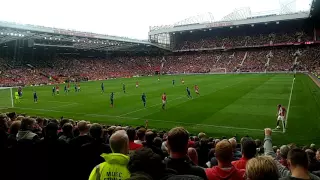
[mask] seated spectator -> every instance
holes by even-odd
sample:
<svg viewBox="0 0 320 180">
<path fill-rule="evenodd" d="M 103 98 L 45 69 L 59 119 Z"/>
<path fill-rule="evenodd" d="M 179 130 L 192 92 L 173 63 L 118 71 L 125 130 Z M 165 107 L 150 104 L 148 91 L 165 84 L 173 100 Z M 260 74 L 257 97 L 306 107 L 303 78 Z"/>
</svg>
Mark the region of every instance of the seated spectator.
<svg viewBox="0 0 320 180">
<path fill-rule="evenodd" d="M 89 129 L 88 125 L 86 121 L 81 121 L 77 124 L 77 128 L 79 131 L 80 135 L 74 138 L 69 142 L 72 148 L 77 151 L 78 150 L 79 150 L 82 145 L 86 144 L 91 142 L 92 138 L 88 135 Z"/>
<path fill-rule="evenodd" d="M 316 180 L 320 180 L 320 178 L 308 172 L 308 158 L 307 153 L 300 149 L 296 148 L 295 149 L 291 149 L 288 153 L 288 163 L 291 173 L 291 175 L 280 179 L 283 180 L 300 180 L 307 179 Z"/>
<path fill-rule="evenodd" d="M 164 154 L 160 148 L 156 147 L 154 143 L 154 139 L 156 136 L 157 135 L 153 132 L 151 131 L 147 131 L 149 132 L 146 132 L 145 136 L 145 140 L 146 140 L 143 144 L 143 146 L 148 148 L 152 149 L 152 151 L 158 154 L 163 158 L 164 158 Z"/>
<path fill-rule="evenodd" d="M 129 140 L 129 150 L 132 151 L 136 150 L 142 147 L 142 144 L 138 144 L 134 142 L 136 136 L 136 132 L 135 129 L 131 128 L 130 127 L 127 131 L 127 133 Z"/>
<path fill-rule="evenodd" d="M 316 153 L 316 157 L 317 161 L 320 161 L 320 149 L 318 149 Z"/>
<path fill-rule="evenodd" d="M 192 162 L 196 165 L 198 165 L 198 156 L 197 152 L 195 148 L 190 148 L 189 146 L 188 151 L 188 155 Z"/>
<path fill-rule="evenodd" d="M 211 168 L 208 168 L 205 170 L 208 180 L 221 180 L 225 179 L 234 180 L 239 180 L 244 179 L 244 175 L 245 171 L 243 170 L 236 169 L 231 163 L 233 156 L 233 151 L 232 146 L 228 140 L 222 140 L 216 145 L 215 152 L 216 157 L 218 161 L 218 166 L 215 166 Z"/>
<path fill-rule="evenodd" d="M 144 176 L 154 180 L 161 179 L 172 174 L 173 173 L 167 172 L 165 166 L 162 162 L 162 157 L 157 154 L 153 152 L 150 148 L 140 148 L 135 151 L 133 151 L 130 157 L 130 160 L 128 164 L 128 170 L 129 170 L 131 174 L 131 178 L 129 179 L 134 179 L 135 177 L 139 177 Z"/>
<path fill-rule="evenodd" d="M 107 154 L 112 152 L 109 146 L 103 143 L 102 138 L 103 130 L 101 125 L 97 124 L 92 124 L 89 131 L 91 136 L 93 139 L 93 141 L 89 143 L 83 145 L 80 149 L 80 153 L 81 161 L 78 162 L 81 163 L 81 168 L 79 174 L 79 178 L 77 179 L 88 179 L 87 177 L 89 176 L 91 171 L 96 165 L 101 163 L 105 161 L 104 160 L 100 155 L 104 153 Z"/>
<path fill-rule="evenodd" d="M 196 166 L 190 159 L 187 154 L 188 148 L 188 143 L 189 137 L 188 133 L 184 128 L 180 127 L 176 127 L 176 128 L 171 129 L 168 133 L 167 145 L 170 153 L 169 157 L 164 160 L 166 167 L 174 170 L 177 171 L 177 174 L 182 175 L 193 175 L 198 176 L 204 179 L 207 179 L 204 170 L 200 167 Z"/>
<path fill-rule="evenodd" d="M 233 150 L 234 155 L 233 158 L 234 160 L 233 161 L 240 159 L 242 156 L 241 152 L 237 150 L 237 142 L 235 138 L 230 138 L 229 141 L 231 143 Z"/>
<path fill-rule="evenodd" d="M 20 128 L 21 124 L 21 121 L 14 121 L 11 125 L 9 131 L 10 129 L 10 132 L 8 138 L 8 147 L 12 147 L 12 146 L 16 145 L 17 141 L 17 138 L 16 137 Z"/>
<path fill-rule="evenodd" d="M 35 124 L 35 120 L 31 118 L 23 118 L 21 122 L 20 129 L 17 134 L 17 141 L 24 140 L 37 140 L 39 139 L 38 135 L 32 132 Z"/>
<path fill-rule="evenodd" d="M 204 167 L 206 167 L 206 162 L 207 164 L 209 151 L 211 149 L 208 144 L 208 140 L 206 138 L 202 138 L 200 141 L 199 146 L 196 150 L 197 150 L 198 156 L 198 160 L 199 166 Z"/>
<path fill-rule="evenodd" d="M 133 142 L 137 144 L 142 144 L 145 140 L 145 136 L 146 130 L 143 128 L 139 128 L 141 129 L 138 129 L 137 133 L 137 137 L 138 139 Z"/>
<path fill-rule="evenodd" d="M 105 159 L 105 162 L 101 163 L 94 168 L 91 172 L 89 179 L 89 180 L 93 180 L 102 179 L 100 180 L 109 179 L 126 179 L 130 178 L 130 173 L 127 167 L 129 161 L 129 157 L 127 156 L 129 152 L 129 140 L 127 135 L 125 131 L 123 130 L 119 130 L 114 133 L 110 138 L 110 148 L 111 146 L 112 153 L 108 154 L 104 154 L 100 155 Z"/>
<path fill-rule="evenodd" d="M 280 157 L 280 158 L 279 162 L 284 166 L 287 168 L 288 168 L 287 159 L 287 155 L 290 149 L 289 148 L 287 145 L 284 145 L 280 147 L 280 153 L 279 151 Z"/>
<path fill-rule="evenodd" d="M 259 157 L 253 158 L 248 161 L 246 165 L 246 178 L 250 180 L 278 180 L 279 176 L 279 172 L 277 166 L 275 162 L 271 157 L 265 156 L 261 156 Z"/>
<path fill-rule="evenodd" d="M 238 161 L 233 161 L 232 164 L 238 169 L 245 169 L 247 161 L 254 157 L 255 157 L 256 153 L 256 146 L 255 141 L 250 138 L 244 138 L 241 142 L 241 149 L 242 155 L 241 159 L 237 160 Z"/>
<path fill-rule="evenodd" d="M 73 140 L 73 126 L 69 123 L 67 123 L 63 125 L 62 130 L 62 134 L 59 138 L 60 140 L 64 140 L 65 142 L 69 143 L 72 138 Z"/>
</svg>

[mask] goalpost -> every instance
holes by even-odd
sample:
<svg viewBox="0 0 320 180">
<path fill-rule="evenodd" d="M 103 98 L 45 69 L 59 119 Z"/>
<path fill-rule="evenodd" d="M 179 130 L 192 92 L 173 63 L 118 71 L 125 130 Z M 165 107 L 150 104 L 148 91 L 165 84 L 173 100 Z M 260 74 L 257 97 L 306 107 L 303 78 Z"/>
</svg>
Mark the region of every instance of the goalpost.
<svg viewBox="0 0 320 180">
<path fill-rule="evenodd" d="M 227 69 L 225 68 L 214 68 L 210 70 L 210 73 L 222 74 L 226 74 L 227 73 Z"/>
<path fill-rule="evenodd" d="M 0 109 L 3 108 L 10 108 L 14 107 L 14 105 L 13 92 L 12 87 L 0 87 Z"/>
</svg>

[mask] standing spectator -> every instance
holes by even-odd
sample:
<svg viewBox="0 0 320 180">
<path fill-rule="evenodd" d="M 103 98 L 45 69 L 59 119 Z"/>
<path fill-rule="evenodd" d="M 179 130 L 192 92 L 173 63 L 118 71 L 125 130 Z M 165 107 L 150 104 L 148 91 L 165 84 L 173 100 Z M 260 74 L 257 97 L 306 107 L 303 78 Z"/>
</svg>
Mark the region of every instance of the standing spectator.
<svg viewBox="0 0 320 180">
<path fill-rule="evenodd" d="M 197 152 L 195 148 L 189 147 L 188 150 L 188 155 L 192 162 L 196 165 L 198 165 L 198 156 Z"/>
<path fill-rule="evenodd" d="M 184 128 L 180 127 L 177 127 L 172 129 L 168 132 L 168 136 L 167 143 L 170 155 L 169 156 L 165 161 L 166 167 L 175 170 L 178 174 L 183 175 L 193 175 L 201 177 L 205 179 L 207 179 L 204 170 L 200 167 L 196 166 L 190 159 L 187 155 L 188 147 L 188 143 L 189 137 L 188 133 Z"/>
<path fill-rule="evenodd" d="M 136 136 L 136 132 L 135 129 L 131 128 L 130 128 L 126 131 L 129 139 L 129 150 L 132 151 L 136 150 L 142 147 L 142 144 L 138 144 L 134 142 Z"/>
<path fill-rule="evenodd" d="M 246 178 L 250 180 L 278 180 L 279 176 L 279 172 L 277 166 L 275 162 L 271 157 L 265 156 L 261 156 L 259 157 L 253 158 L 248 161 L 246 167 Z"/>
<path fill-rule="evenodd" d="M 205 138 L 205 134 L 203 133 L 199 133 L 198 137 L 202 137 L 202 139 L 200 139 L 199 147 L 197 149 L 198 156 L 198 160 L 199 166 L 204 167 L 205 167 L 208 160 L 208 158 L 209 150 L 211 149 L 208 144 L 208 140 L 209 139 Z"/>
<path fill-rule="evenodd" d="M 300 149 L 296 148 L 295 149 L 291 149 L 288 154 L 288 164 L 291 172 L 291 176 L 286 176 L 288 177 L 281 178 L 281 180 L 300 180 L 307 179 L 316 180 L 320 180 L 320 178 L 308 172 L 308 158 L 307 153 Z"/>
<path fill-rule="evenodd" d="M 8 127 L 8 122 L 9 118 L 4 114 L 0 114 L 0 150 L 2 149 L 6 149 L 8 144 L 7 145 L 8 141 L 8 133 L 7 135 Z"/>
<path fill-rule="evenodd" d="M 134 143 L 141 144 L 145 141 L 145 135 L 146 131 L 145 128 L 142 128 L 138 129 L 137 133 L 137 137 L 138 139 L 134 141 Z"/>
<path fill-rule="evenodd" d="M 316 154 L 313 150 L 309 149 L 308 148 L 305 152 L 307 153 L 309 161 L 309 166 L 308 170 L 311 172 L 320 170 L 320 161 L 319 163 L 316 159 Z"/>
<path fill-rule="evenodd" d="M 255 141 L 250 138 L 244 138 L 241 142 L 241 149 L 242 155 L 241 159 L 237 160 L 238 161 L 233 161 L 232 164 L 238 169 L 245 169 L 247 161 L 254 157 L 255 157 L 256 153 L 256 146 Z"/>
<path fill-rule="evenodd" d="M 112 152 L 109 146 L 109 145 L 104 144 L 102 139 L 103 131 L 102 126 L 98 124 L 92 124 L 89 131 L 91 136 L 93 139 L 93 141 L 89 143 L 85 144 L 81 147 L 80 152 L 81 161 L 78 162 L 81 164 L 81 171 L 80 171 L 78 179 L 80 180 L 81 179 L 86 180 L 88 176 L 89 176 L 91 171 L 96 165 L 101 163 L 105 161 L 104 160 L 101 156 L 101 154 L 105 153 L 107 154 Z"/>
<path fill-rule="evenodd" d="M 69 123 L 67 123 L 63 125 L 62 130 L 62 135 L 58 138 L 62 140 L 63 140 L 68 143 L 70 142 L 70 141 L 73 137 L 73 126 Z"/>
<path fill-rule="evenodd" d="M 127 135 L 125 131 L 123 130 L 119 130 L 114 133 L 110 138 L 110 145 L 112 152 L 113 153 L 108 154 L 104 154 L 100 155 L 105 159 L 105 162 L 101 163 L 94 168 L 91 172 L 89 179 L 89 180 L 93 180 L 102 179 L 100 180 L 109 179 L 127 179 L 130 177 L 130 173 L 127 168 L 128 163 L 130 158 L 126 155 L 129 153 L 129 140 Z"/>
<path fill-rule="evenodd" d="M 216 157 L 218 161 L 218 166 L 215 166 L 211 168 L 208 168 L 205 170 L 208 180 L 221 180 L 225 179 L 234 180 L 239 180 L 243 179 L 244 180 L 244 175 L 245 171 L 241 169 L 236 169 L 231 163 L 233 156 L 233 151 L 232 146 L 228 140 L 221 140 L 216 146 L 215 151 Z"/>
<path fill-rule="evenodd" d="M 23 120 L 22 118 L 20 129 L 18 132 L 17 137 L 17 141 L 22 140 L 37 140 L 39 139 L 38 135 L 32 132 L 34 128 L 35 122 L 36 121 L 32 118 L 24 118 Z"/>
<path fill-rule="evenodd" d="M 76 151 L 78 151 L 82 145 L 86 144 L 87 143 L 91 142 L 92 138 L 88 135 L 89 129 L 88 125 L 86 121 L 80 121 L 77 125 L 77 127 L 79 131 L 80 135 L 76 137 L 70 141 L 70 144 L 72 148 Z"/>
</svg>

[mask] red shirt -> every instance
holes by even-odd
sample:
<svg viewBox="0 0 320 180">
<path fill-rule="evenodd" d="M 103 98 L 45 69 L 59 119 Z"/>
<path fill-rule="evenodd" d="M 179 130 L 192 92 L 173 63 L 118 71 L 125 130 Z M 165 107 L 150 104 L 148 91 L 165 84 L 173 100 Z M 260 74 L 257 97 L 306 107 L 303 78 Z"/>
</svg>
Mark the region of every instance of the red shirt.
<svg viewBox="0 0 320 180">
<path fill-rule="evenodd" d="M 215 167 L 205 169 L 206 177 L 207 175 L 208 180 L 221 180 L 225 179 L 232 180 L 244 180 L 244 176 L 245 172 L 246 171 L 237 169 L 236 168 L 232 166 L 232 167 L 227 169 L 223 169 L 217 166 L 213 166 Z"/>
<path fill-rule="evenodd" d="M 246 166 L 248 159 L 247 159 L 243 157 L 242 158 L 236 161 L 233 161 L 232 164 L 235 168 L 240 169 L 246 169 Z"/>
<path fill-rule="evenodd" d="M 142 144 L 138 144 L 133 142 L 134 141 L 129 141 L 129 150 L 136 150 L 142 147 Z"/>
<path fill-rule="evenodd" d="M 136 86 L 137 85 L 140 83 L 136 82 Z"/>
<path fill-rule="evenodd" d="M 195 86 L 195 90 L 198 90 L 200 88 L 197 86 Z"/>
<path fill-rule="evenodd" d="M 166 101 L 166 95 L 162 95 L 162 100 Z"/>
<path fill-rule="evenodd" d="M 59 86 L 56 86 L 56 89 L 59 90 Z"/>
</svg>

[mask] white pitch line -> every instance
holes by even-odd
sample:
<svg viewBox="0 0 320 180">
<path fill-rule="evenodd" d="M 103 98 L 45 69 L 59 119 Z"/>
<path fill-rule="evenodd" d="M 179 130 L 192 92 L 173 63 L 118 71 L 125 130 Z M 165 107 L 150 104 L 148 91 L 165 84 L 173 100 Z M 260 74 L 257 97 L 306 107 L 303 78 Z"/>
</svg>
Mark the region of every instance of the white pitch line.
<svg viewBox="0 0 320 180">
<path fill-rule="evenodd" d="M 78 103 L 71 103 L 69 104 L 62 105 L 60 106 L 56 106 L 50 109 L 54 109 L 64 107 L 75 105 L 78 105 Z"/>
<path fill-rule="evenodd" d="M 285 134 L 286 129 L 288 126 L 288 121 L 289 113 L 291 102 L 293 90 L 295 81 L 295 78 L 293 78 L 291 89 L 290 96 L 289 95 L 288 109 L 286 119 L 286 125 L 284 129 L 283 127 L 283 131 Z"/>
<path fill-rule="evenodd" d="M 151 106 L 149 106 L 145 108 L 143 108 L 133 111 L 123 114 L 120 115 L 120 117 L 123 116 L 134 113 L 140 111 L 153 107 L 158 106 L 159 106 L 163 103 L 159 103 Z M 180 97 L 170 100 L 170 101 L 174 101 L 182 98 L 184 98 L 180 96 Z"/>
<path fill-rule="evenodd" d="M 150 123 L 151 122 L 153 121 L 158 122 L 162 122 L 176 124 L 181 124 L 193 126 L 206 126 L 220 128 L 229 129 L 242 130 L 253 131 L 262 132 L 265 130 L 261 129 L 243 128 L 239 127 L 225 126 L 216 125 L 208 124 L 202 124 L 190 123 L 177 121 L 173 121 L 154 119 L 148 119 Z M 139 119 L 144 119 L 142 118 L 130 117 L 118 116 L 114 116 L 102 114 L 94 114 L 78 113 L 68 112 L 56 110 L 42 109 L 26 108 L 22 108 L 16 107 L 19 109 L 24 109 L 40 111 L 54 112 L 69 113 L 78 115 L 82 115 L 92 117 L 109 117 L 113 118 L 130 119 L 136 120 Z"/>
</svg>

